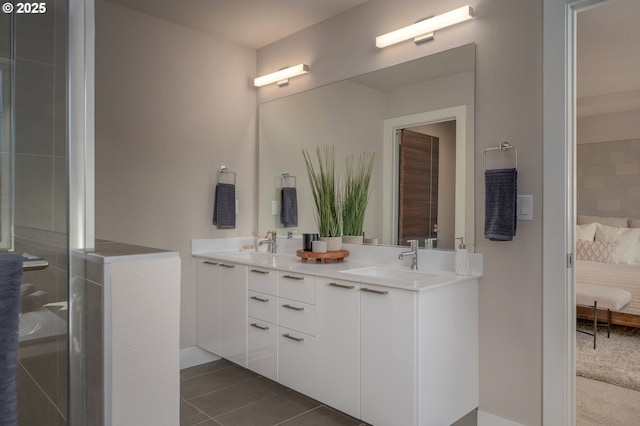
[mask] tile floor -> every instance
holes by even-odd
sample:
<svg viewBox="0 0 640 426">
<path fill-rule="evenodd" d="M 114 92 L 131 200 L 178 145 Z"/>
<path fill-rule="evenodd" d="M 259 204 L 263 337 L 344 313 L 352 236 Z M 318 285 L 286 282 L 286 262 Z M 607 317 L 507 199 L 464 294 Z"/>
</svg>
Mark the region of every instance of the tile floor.
<svg viewBox="0 0 640 426">
<path fill-rule="evenodd" d="M 362 421 L 355 419 L 250 371 L 235 365 L 225 360 L 219 360 L 186 369 L 181 371 L 181 389 L 180 426 L 272 426 L 276 425 L 289 426 L 303 426 L 307 425 L 324 426 L 352 426 L 366 425 Z"/>
</svg>

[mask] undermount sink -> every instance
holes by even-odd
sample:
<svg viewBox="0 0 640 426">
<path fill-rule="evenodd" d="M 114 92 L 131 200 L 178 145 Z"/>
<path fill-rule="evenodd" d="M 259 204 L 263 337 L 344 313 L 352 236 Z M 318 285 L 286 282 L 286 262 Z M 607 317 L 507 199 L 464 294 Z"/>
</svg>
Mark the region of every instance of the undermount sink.
<svg viewBox="0 0 640 426">
<path fill-rule="evenodd" d="M 344 273 L 386 280 L 391 280 L 395 282 L 406 282 L 413 283 L 425 279 L 438 276 L 433 274 L 424 273 L 420 271 L 414 271 L 402 270 L 394 268 L 375 266 L 371 267 L 367 267 L 340 271 Z"/>
</svg>

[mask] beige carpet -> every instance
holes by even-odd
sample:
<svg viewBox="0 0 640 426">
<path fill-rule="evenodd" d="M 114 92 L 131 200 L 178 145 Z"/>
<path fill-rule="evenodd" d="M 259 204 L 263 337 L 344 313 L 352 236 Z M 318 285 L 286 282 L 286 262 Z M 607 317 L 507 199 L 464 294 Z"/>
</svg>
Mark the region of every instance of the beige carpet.
<svg viewBox="0 0 640 426">
<path fill-rule="evenodd" d="M 597 348 L 593 350 L 593 337 L 578 332 L 576 336 L 576 374 L 583 377 L 604 382 L 634 390 L 640 391 L 640 329 L 617 326 L 612 326 L 610 339 L 606 337 L 605 329 L 600 329 L 597 340 Z M 636 424 L 640 424 L 639 418 Z"/>
<path fill-rule="evenodd" d="M 576 377 L 576 426 L 636 426 L 640 424 L 640 392 L 581 377 Z"/>
</svg>

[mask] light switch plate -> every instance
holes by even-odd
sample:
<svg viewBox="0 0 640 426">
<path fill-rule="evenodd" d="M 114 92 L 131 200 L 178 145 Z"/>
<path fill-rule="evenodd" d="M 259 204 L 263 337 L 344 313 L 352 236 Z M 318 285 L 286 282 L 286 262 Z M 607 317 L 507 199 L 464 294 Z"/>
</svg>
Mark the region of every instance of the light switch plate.
<svg viewBox="0 0 640 426">
<path fill-rule="evenodd" d="M 271 207 L 272 215 L 276 215 L 279 214 L 279 204 L 277 200 L 272 200 L 272 204 Z"/>
<path fill-rule="evenodd" d="M 533 220 L 533 195 L 517 195 L 517 220 Z"/>
</svg>

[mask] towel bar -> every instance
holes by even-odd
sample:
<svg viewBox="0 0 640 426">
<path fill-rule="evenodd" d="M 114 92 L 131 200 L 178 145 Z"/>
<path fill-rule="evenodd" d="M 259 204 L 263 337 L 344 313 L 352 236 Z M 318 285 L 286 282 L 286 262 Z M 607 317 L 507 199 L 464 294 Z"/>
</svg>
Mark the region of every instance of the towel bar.
<svg viewBox="0 0 640 426">
<path fill-rule="evenodd" d="M 231 184 L 235 185 L 236 181 L 236 172 L 234 171 L 230 171 L 226 166 L 222 165 L 219 170 L 217 174 L 217 183 L 224 183 L 226 182 L 222 182 L 227 175 L 232 176 L 233 180 Z"/>
<path fill-rule="evenodd" d="M 292 188 L 296 188 L 296 177 L 292 175 L 291 175 L 287 172 L 282 172 L 281 177 L 281 188 L 290 187 Z M 287 183 L 287 180 L 293 180 L 293 184 L 292 185 Z"/>
<path fill-rule="evenodd" d="M 515 147 L 508 142 L 504 141 L 505 142 L 500 142 L 497 147 L 489 148 L 484 149 L 484 171 L 486 171 L 487 170 L 486 165 L 486 160 L 487 152 L 492 151 L 497 151 L 502 152 L 507 151 L 511 149 L 515 149 L 515 169 L 517 169 L 518 159 L 518 152 L 517 147 Z"/>
</svg>

